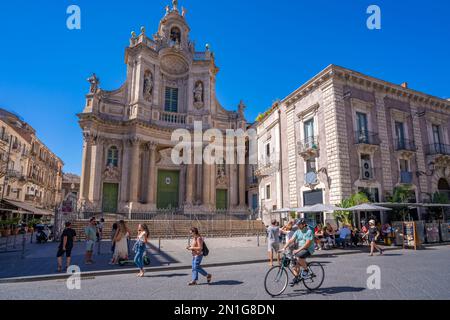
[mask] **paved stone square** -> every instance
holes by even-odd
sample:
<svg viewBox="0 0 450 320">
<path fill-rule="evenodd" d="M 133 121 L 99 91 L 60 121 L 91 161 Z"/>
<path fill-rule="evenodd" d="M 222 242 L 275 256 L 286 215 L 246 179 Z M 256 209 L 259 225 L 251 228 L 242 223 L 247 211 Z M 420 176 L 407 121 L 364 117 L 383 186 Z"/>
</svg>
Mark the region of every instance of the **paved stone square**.
<svg viewBox="0 0 450 320">
<path fill-rule="evenodd" d="M 391 250 L 383 256 L 368 257 L 367 253 L 359 253 L 340 255 L 317 255 L 312 260 L 320 261 L 325 267 L 326 277 L 321 290 L 309 294 L 304 287 L 288 288 L 285 294 L 277 299 L 305 300 L 312 299 L 390 300 L 394 299 L 407 300 L 424 299 L 431 300 L 450 299 L 450 246 L 439 246 L 417 251 L 405 250 Z M 150 273 L 143 279 L 137 279 L 134 274 L 92 277 L 81 281 L 81 290 L 67 290 L 66 280 L 46 281 L 31 283 L 0 284 L 0 299 L 106 299 L 110 300 L 137 299 L 160 300 L 186 299 L 239 300 L 271 300 L 264 290 L 264 277 L 269 267 L 265 262 L 245 265 L 210 268 L 206 270 L 214 275 L 214 283 L 209 286 L 203 283 L 197 287 L 188 287 L 187 283 L 190 279 L 190 270 L 184 270 Z M 367 289 L 367 267 L 377 265 L 381 270 L 381 290 L 371 290 Z"/>
</svg>

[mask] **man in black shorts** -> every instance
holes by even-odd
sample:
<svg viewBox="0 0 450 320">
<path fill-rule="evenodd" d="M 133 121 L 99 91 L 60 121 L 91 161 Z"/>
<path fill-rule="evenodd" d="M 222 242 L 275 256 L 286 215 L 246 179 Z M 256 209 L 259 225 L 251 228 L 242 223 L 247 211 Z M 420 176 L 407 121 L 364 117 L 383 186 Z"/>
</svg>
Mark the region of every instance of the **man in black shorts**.
<svg viewBox="0 0 450 320">
<path fill-rule="evenodd" d="M 70 222 L 66 222 L 64 231 L 63 232 L 61 236 L 61 239 L 57 254 L 58 264 L 58 272 L 62 272 L 62 258 L 65 253 L 66 256 L 66 270 L 71 264 L 71 254 L 76 236 L 76 232 L 71 228 L 71 224 Z"/>
</svg>

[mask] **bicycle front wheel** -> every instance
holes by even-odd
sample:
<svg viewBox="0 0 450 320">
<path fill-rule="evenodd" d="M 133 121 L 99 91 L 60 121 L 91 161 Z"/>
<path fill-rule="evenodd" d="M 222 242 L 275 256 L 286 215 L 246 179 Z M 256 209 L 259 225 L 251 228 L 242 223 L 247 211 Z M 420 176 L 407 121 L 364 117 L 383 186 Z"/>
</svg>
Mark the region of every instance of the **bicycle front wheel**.
<svg viewBox="0 0 450 320">
<path fill-rule="evenodd" d="M 279 296 L 284 293 L 288 285 L 288 274 L 285 268 L 279 266 L 275 266 L 268 271 L 265 278 L 265 289 L 268 294 L 273 297 Z"/>
<path fill-rule="evenodd" d="M 303 280 L 303 282 L 306 288 L 311 291 L 318 290 L 322 285 L 324 281 L 325 276 L 325 272 L 323 267 L 320 263 L 314 262 L 308 264 L 309 273 L 309 277 Z"/>
</svg>

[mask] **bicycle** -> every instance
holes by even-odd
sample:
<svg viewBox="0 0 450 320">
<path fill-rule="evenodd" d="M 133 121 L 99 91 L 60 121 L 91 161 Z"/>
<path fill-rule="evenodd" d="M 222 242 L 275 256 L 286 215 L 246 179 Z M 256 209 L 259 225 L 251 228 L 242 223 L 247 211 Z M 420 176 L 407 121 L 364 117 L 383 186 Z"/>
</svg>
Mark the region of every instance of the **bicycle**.
<svg viewBox="0 0 450 320">
<path fill-rule="evenodd" d="M 267 272 L 265 279 L 265 289 L 268 294 L 273 297 L 279 296 L 285 292 L 289 283 L 289 275 L 287 271 L 288 269 L 295 279 L 295 275 L 292 269 L 297 263 L 297 258 L 290 252 L 284 252 L 281 261 L 281 265 L 273 267 Z M 325 276 L 325 272 L 323 266 L 318 262 L 310 262 L 308 265 L 308 276 L 304 277 L 301 269 L 298 277 L 299 281 L 296 285 L 302 283 L 310 291 L 318 290 L 323 284 Z"/>
</svg>

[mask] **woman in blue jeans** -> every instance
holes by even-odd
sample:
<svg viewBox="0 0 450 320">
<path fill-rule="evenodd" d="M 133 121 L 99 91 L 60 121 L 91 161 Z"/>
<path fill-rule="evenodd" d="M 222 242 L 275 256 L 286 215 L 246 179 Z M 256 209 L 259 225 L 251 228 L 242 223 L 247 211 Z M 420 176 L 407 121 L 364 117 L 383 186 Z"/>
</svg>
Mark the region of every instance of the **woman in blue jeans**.
<svg viewBox="0 0 450 320">
<path fill-rule="evenodd" d="M 201 237 L 197 228 L 191 228 L 191 235 L 193 238 L 191 245 L 187 247 L 187 250 L 191 251 L 193 256 L 192 261 L 192 281 L 187 285 L 192 286 L 197 285 L 198 277 L 199 273 L 207 278 L 208 285 L 212 280 L 212 275 L 207 273 L 201 266 L 201 264 L 203 257 L 203 238 Z"/>
<path fill-rule="evenodd" d="M 139 277 L 143 277 L 145 273 L 144 267 L 144 263 L 143 258 L 145 253 L 147 249 L 148 238 L 149 236 L 149 231 L 148 226 L 144 224 L 142 226 L 141 223 L 138 227 L 138 235 L 136 243 L 134 247 L 134 250 L 136 253 L 134 260 L 135 264 L 139 268 L 140 272 L 137 276 Z"/>
</svg>

